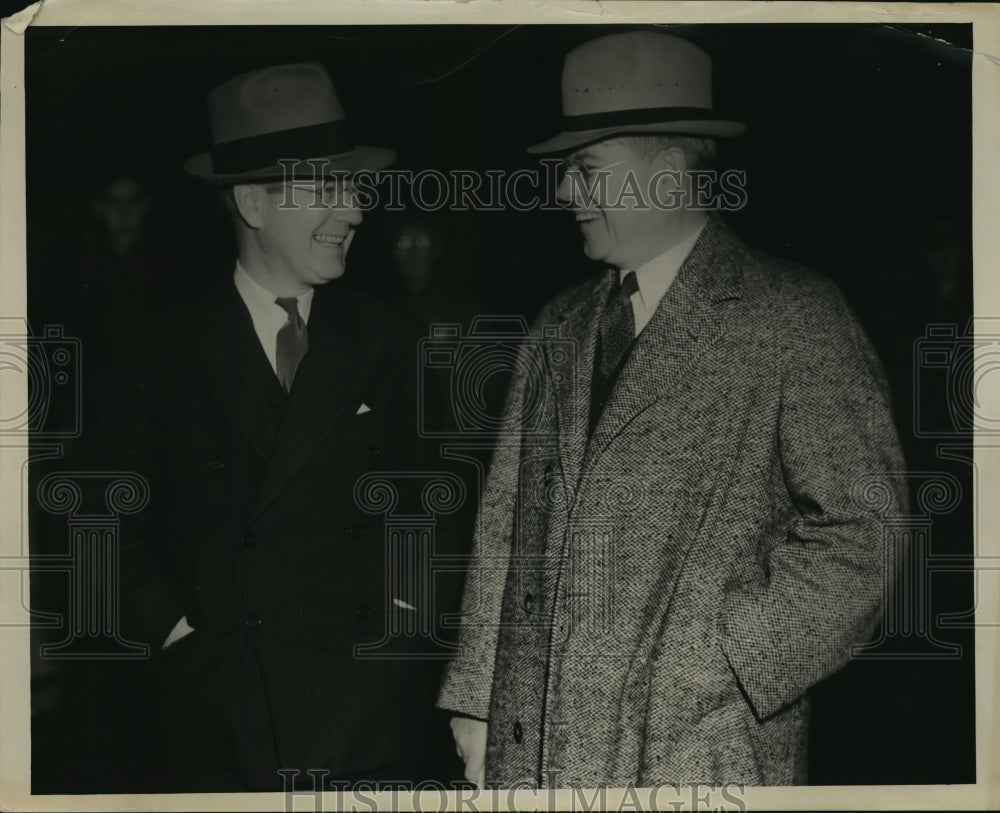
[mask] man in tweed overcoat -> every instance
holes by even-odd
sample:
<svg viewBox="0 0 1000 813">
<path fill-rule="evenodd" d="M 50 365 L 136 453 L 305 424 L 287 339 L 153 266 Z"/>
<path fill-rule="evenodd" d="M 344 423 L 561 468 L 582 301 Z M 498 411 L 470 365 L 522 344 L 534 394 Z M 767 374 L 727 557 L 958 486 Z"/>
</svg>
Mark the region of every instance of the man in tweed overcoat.
<svg viewBox="0 0 1000 813">
<path fill-rule="evenodd" d="M 566 173 L 558 192 L 579 220 L 586 254 L 609 270 L 557 297 L 543 309 L 509 392 L 503 433 L 485 487 L 463 609 L 462 652 L 448 670 L 438 705 L 455 713 L 451 727 L 469 779 L 483 783 L 570 786 L 683 783 L 791 784 L 805 782 L 808 688 L 841 667 L 878 620 L 889 557 L 880 517 L 904 510 L 903 466 L 880 361 L 835 286 L 817 273 L 750 251 L 716 216 L 681 206 L 641 206 L 620 191 L 630 186 L 664 202 L 690 186 L 690 173 L 711 158 L 715 138 L 736 135 L 744 128 L 712 112 L 709 58 L 699 48 L 667 35 L 642 32 L 603 37 L 575 49 L 566 59 L 562 87 L 565 131 L 531 151 L 565 156 Z M 884 497 L 876 509 L 859 497 L 874 483 Z M 558 325 L 561 342 L 542 338 L 542 327 Z M 622 314 L 630 334 L 619 350 Z M 576 349 L 567 365 L 565 339 Z"/>
</svg>

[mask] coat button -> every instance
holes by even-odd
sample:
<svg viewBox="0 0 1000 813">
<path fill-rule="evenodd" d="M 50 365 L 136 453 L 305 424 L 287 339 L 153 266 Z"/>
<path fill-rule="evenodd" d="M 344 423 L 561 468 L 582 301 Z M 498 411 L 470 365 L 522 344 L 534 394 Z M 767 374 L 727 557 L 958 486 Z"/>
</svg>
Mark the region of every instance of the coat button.
<svg viewBox="0 0 1000 813">
<path fill-rule="evenodd" d="M 259 629 L 262 625 L 262 620 L 260 616 L 255 614 L 248 614 L 245 619 L 245 626 L 249 629 L 254 630 Z"/>
<path fill-rule="evenodd" d="M 513 726 L 513 735 L 515 742 L 519 744 L 522 743 L 523 737 L 523 729 L 522 724 L 518 721 L 516 721 Z"/>
<path fill-rule="evenodd" d="M 242 536 L 242 543 L 245 547 L 250 548 L 255 547 L 258 541 L 257 537 L 253 534 L 249 532 L 245 532 Z"/>
<path fill-rule="evenodd" d="M 363 621 L 368 619 L 371 615 L 371 610 L 369 606 L 363 604 L 358 607 L 356 611 L 356 615 L 358 619 Z"/>
<path fill-rule="evenodd" d="M 370 457 L 376 458 L 381 456 L 382 452 L 381 448 L 377 445 L 374 445 L 368 448 L 368 453 Z"/>
<path fill-rule="evenodd" d="M 225 464 L 223 460 L 219 458 L 214 458 L 208 461 L 208 468 L 213 471 L 219 471 L 225 468 Z"/>
<path fill-rule="evenodd" d="M 364 534 L 364 529 L 361 525 L 350 526 L 349 535 L 353 538 L 361 538 Z"/>
<path fill-rule="evenodd" d="M 533 594 L 529 593 L 524 596 L 523 603 L 523 607 L 526 611 L 531 612 L 534 607 L 534 599 Z"/>
</svg>

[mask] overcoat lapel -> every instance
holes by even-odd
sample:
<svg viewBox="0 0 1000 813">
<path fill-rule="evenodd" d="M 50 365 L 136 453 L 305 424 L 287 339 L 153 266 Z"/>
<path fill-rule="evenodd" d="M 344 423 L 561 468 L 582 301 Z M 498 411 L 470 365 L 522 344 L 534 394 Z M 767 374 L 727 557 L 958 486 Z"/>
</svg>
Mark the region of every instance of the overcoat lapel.
<svg viewBox="0 0 1000 813">
<path fill-rule="evenodd" d="M 230 418 L 233 424 L 262 459 L 269 459 L 284 405 L 285 395 L 269 363 L 254 329 L 250 316 L 230 277 L 223 297 L 206 301 L 197 313 L 192 351 L 187 363 L 211 397 Z"/>
<path fill-rule="evenodd" d="M 580 474 L 581 464 L 588 440 L 590 396 L 599 324 L 604 305 L 617 279 L 617 271 L 609 270 L 595 281 L 593 286 L 561 315 L 561 338 L 572 341 L 575 355 L 569 375 L 565 374 L 567 365 L 554 357 L 564 345 L 556 342 L 546 343 L 549 368 L 556 399 L 557 431 L 565 485 L 575 490 Z"/>
<path fill-rule="evenodd" d="M 260 490 L 253 515 L 258 516 L 280 492 L 322 442 L 338 418 L 354 416 L 347 408 L 355 403 L 364 374 L 373 364 L 381 346 L 377 339 L 362 337 L 352 310 L 342 299 L 347 293 L 340 291 L 328 291 L 317 289 L 308 325 L 308 351 L 299 365 L 275 442 L 273 455 Z"/>
<path fill-rule="evenodd" d="M 741 296 L 744 248 L 717 217 L 712 217 L 657 308 L 650 322 L 636 340 L 591 437 L 584 456 L 583 471 L 589 470 L 628 423 L 658 400 L 673 393 L 701 356 L 725 333 L 732 302 Z"/>
</svg>

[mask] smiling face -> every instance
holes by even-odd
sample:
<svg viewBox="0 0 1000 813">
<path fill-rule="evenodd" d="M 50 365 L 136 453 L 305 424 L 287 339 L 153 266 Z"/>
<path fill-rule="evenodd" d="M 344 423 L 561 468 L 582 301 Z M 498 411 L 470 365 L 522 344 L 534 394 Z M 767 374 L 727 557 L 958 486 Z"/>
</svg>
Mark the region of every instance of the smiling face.
<svg viewBox="0 0 1000 813">
<path fill-rule="evenodd" d="M 675 238 L 671 222 L 677 214 L 665 208 L 661 203 L 670 200 L 670 187 L 676 185 L 665 172 L 683 170 L 683 160 L 678 163 L 673 150 L 644 158 L 627 141 L 612 139 L 581 148 L 565 158 L 566 173 L 557 190 L 558 199 L 573 212 L 582 232 L 585 256 L 616 268 L 633 270 L 667 250 Z"/>
<path fill-rule="evenodd" d="M 313 287 L 341 277 L 345 271 L 345 258 L 357 227 L 362 221 L 362 212 L 356 207 L 349 180 L 329 180 L 324 184 L 301 182 L 283 184 L 238 186 L 234 188 L 234 197 L 245 228 L 240 231 L 240 261 L 248 273 L 276 296 L 296 296 Z"/>
</svg>

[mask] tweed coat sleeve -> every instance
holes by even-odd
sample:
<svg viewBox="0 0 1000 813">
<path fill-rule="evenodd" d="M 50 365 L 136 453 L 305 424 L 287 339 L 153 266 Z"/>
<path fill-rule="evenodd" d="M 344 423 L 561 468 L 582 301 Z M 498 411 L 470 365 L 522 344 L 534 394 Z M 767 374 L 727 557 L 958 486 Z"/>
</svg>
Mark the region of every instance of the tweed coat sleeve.
<svg viewBox="0 0 1000 813">
<path fill-rule="evenodd" d="M 775 712 L 848 661 L 850 647 L 869 636 L 882 604 L 886 575 L 891 574 L 895 556 L 883 538 L 883 516 L 905 513 L 907 500 L 902 473 L 904 466 L 890 410 L 887 381 L 872 346 L 833 284 L 812 275 L 807 290 L 789 298 L 796 303 L 780 328 L 784 331 L 781 400 L 776 442 L 782 476 L 793 510 L 769 550 L 765 550 L 764 582 L 729 586 L 720 620 L 723 651 L 760 719 Z M 857 499 L 858 488 L 873 477 L 888 486 L 886 505 L 877 512 L 864 510 Z"/>
<path fill-rule="evenodd" d="M 527 383 L 525 372 L 533 369 L 527 358 L 538 348 L 529 340 L 522 347 L 507 393 L 501 423 L 506 430 L 499 432 L 476 519 L 472 553 L 472 563 L 467 573 L 461 611 L 460 652 L 448 666 L 437 703 L 439 708 L 486 721 L 489 711 L 503 594 L 509 566 L 519 478 L 522 436 L 520 424 Z"/>
</svg>

